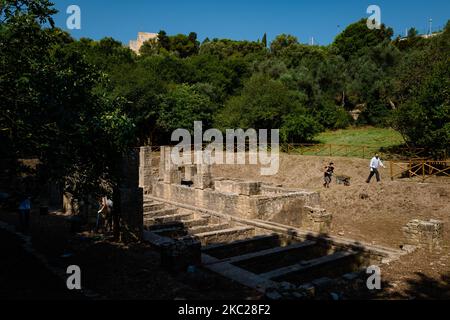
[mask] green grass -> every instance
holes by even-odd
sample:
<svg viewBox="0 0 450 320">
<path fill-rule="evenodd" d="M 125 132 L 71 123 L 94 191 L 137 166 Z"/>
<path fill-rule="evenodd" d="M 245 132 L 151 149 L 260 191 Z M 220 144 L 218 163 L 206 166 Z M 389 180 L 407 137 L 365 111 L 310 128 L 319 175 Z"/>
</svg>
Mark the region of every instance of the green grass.
<svg viewBox="0 0 450 320">
<path fill-rule="evenodd" d="M 334 131 L 330 131 L 319 134 L 315 139 L 320 143 L 329 144 L 359 146 L 369 146 L 375 148 L 386 148 L 400 145 L 404 143 L 402 136 L 399 133 L 392 129 L 369 127 L 363 127 L 359 128 L 352 128 Z"/>
<path fill-rule="evenodd" d="M 380 149 L 383 148 L 384 150 L 404 144 L 404 141 L 400 134 L 391 129 L 387 129 L 371 127 L 360 127 L 358 128 L 352 128 L 341 130 L 324 132 L 316 137 L 315 141 L 319 145 L 311 146 L 296 147 L 289 149 L 289 153 L 306 155 L 327 156 L 338 156 L 364 158 L 371 158 L 375 152 L 385 155 Z"/>
</svg>

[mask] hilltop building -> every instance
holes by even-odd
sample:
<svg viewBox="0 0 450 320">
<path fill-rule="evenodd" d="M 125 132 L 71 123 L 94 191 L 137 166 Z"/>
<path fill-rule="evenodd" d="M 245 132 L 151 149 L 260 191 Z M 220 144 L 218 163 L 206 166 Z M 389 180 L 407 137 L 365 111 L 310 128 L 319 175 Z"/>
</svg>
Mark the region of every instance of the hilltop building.
<svg viewBox="0 0 450 320">
<path fill-rule="evenodd" d="M 139 32 L 138 35 L 137 40 L 130 40 L 129 44 L 129 48 L 136 53 L 139 54 L 139 52 L 142 46 L 146 41 L 154 39 L 157 39 L 158 35 L 157 33 L 151 33 L 143 32 Z"/>
</svg>

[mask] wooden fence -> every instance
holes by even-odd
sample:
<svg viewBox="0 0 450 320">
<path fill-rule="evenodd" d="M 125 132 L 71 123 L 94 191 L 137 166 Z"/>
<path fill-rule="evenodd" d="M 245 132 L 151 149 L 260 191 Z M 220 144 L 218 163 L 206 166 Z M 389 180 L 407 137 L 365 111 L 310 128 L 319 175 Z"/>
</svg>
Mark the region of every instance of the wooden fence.
<svg viewBox="0 0 450 320">
<path fill-rule="evenodd" d="M 414 178 L 419 179 L 423 182 L 433 177 L 450 177 L 450 160 L 446 161 L 437 161 L 422 159 L 412 159 L 406 162 L 404 161 L 390 161 L 390 174 L 391 180 L 406 178 L 412 179 Z"/>
<path fill-rule="evenodd" d="M 399 148 L 395 153 L 385 152 L 381 152 L 378 147 L 368 146 L 329 144 L 297 143 L 284 143 L 279 145 L 280 152 L 291 154 L 333 157 L 353 157 L 367 159 L 372 158 L 375 153 L 379 153 L 383 160 L 395 160 L 417 158 L 424 154 L 425 149 L 413 148 Z M 249 151 L 249 144 L 239 146 L 235 145 L 234 151 L 237 152 Z M 152 146 L 152 151 L 159 152 L 160 147 L 156 146 Z M 201 148 L 206 148 L 207 144 L 203 144 Z M 190 146 L 194 151 L 194 145 Z M 270 149 L 270 143 L 267 147 Z"/>
</svg>

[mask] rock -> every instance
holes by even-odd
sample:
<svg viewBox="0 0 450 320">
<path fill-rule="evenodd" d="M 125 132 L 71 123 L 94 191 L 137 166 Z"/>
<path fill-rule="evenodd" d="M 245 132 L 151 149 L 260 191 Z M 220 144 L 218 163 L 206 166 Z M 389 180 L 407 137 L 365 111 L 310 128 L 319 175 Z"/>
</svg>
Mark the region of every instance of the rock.
<svg viewBox="0 0 450 320">
<path fill-rule="evenodd" d="M 358 278 L 359 277 L 359 273 L 355 272 L 351 273 L 348 273 L 343 275 L 342 278 L 346 279 L 344 280 L 352 281 Z"/>
<path fill-rule="evenodd" d="M 336 301 L 339 300 L 339 295 L 337 293 L 331 292 L 333 293 L 330 293 L 331 298 Z"/>
<path fill-rule="evenodd" d="M 402 247 L 401 245 L 401 250 L 406 252 L 408 253 L 412 253 L 417 250 L 417 247 L 412 245 L 403 245 Z"/>
<path fill-rule="evenodd" d="M 362 193 L 359 195 L 360 199 L 365 200 L 370 198 L 368 194 L 366 193 Z"/>
<path fill-rule="evenodd" d="M 333 280 L 327 277 L 321 277 L 323 278 L 316 279 L 313 281 L 312 282 L 313 285 L 318 288 L 325 288 L 329 286 L 333 283 Z"/>
<path fill-rule="evenodd" d="M 281 295 L 276 291 L 270 291 L 272 292 L 267 292 L 266 294 L 266 298 L 270 300 L 278 300 L 282 299 L 282 295 Z"/>
<path fill-rule="evenodd" d="M 293 294 L 294 298 L 299 299 L 303 299 L 305 298 L 305 294 L 303 293 L 297 292 L 293 292 Z"/>
<path fill-rule="evenodd" d="M 295 289 L 295 286 L 288 282 L 283 282 L 281 283 L 280 284 L 280 289 L 286 291 Z"/>
<path fill-rule="evenodd" d="M 315 289 L 314 285 L 310 284 L 302 284 L 304 285 L 300 285 L 297 289 L 298 290 L 301 292 L 305 292 L 306 294 L 310 296 L 314 296 L 315 294 Z"/>
</svg>

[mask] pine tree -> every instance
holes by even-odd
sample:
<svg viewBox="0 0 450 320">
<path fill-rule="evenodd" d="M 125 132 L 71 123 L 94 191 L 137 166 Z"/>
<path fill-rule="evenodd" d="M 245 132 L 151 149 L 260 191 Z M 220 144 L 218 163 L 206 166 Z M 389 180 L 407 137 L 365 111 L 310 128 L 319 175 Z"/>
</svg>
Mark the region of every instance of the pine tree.
<svg viewBox="0 0 450 320">
<path fill-rule="evenodd" d="M 265 32 L 264 35 L 262 39 L 262 43 L 265 48 L 267 47 L 267 35 Z"/>
</svg>

